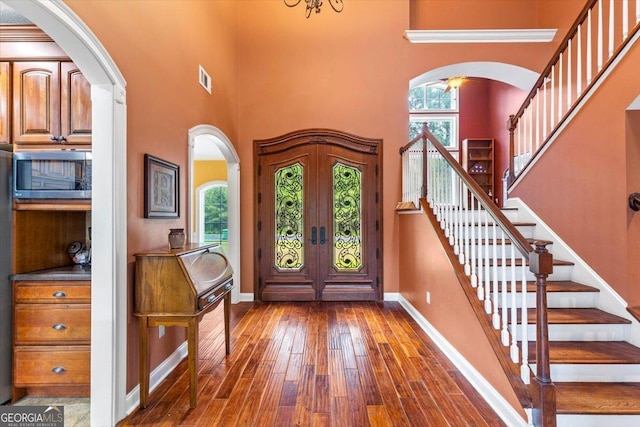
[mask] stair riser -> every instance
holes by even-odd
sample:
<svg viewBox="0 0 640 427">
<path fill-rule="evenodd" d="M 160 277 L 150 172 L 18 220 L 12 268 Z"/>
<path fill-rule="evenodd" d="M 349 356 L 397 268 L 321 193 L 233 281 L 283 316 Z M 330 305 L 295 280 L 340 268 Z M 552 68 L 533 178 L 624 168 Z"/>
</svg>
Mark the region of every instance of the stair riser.
<svg viewBox="0 0 640 427">
<path fill-rule="evenodd" d="M 566 281 L 571 280 L 573 266 L 569 265 L 562 265 L 558 266 L 554 266 L 552 274 L 548 276 L 547 281 Z M 512 267 L 494 267 L 490 265 L 488 266 L 490 280 L 493 281 L 494 274 L 497 274 L 497 279 L 502 282 L 503 275 L 507 281 L 511 281 L 512 275 Z M 527 268 L 525 276 L 527 281 L 531 281 L 535 280 L 535 276 Z M 516 280 L 521 280 L 521 275 L 522 275 L 520 267 L 516 267 L 515 276 Z M 482 275 L 485 276 L 487 272 L 487 267 L 483 265 L 482 268 Z M 478 269 L 477 265 L 475 269 Z"/>
<path fill-rule="evenodd" d="M 557 414 L 556 419 L 557 427 L 636 427 L 640 426 L 640 415 L 586 415 L 578 414 L 574 415 L 568 414 Z"/>
<path fill-rule="evenodd" d="M 624 330 L 627 325 L 617 324 L 569 324 L 565 325 L 551 324 L 548 327 L 550 341 L 621 341 L 625 339 L 625 335 Z M 528 336 L 529 340 L 535 340 L 535 325 L 528 325 Z M 518 330 L 518 341 L 520 338 L 520 330 Z"/>
<path fill-rule="evenodd" d="M 551 378 L 553 382 L 640 382 L 640 364 L 556 364 L 552 363 L 550 366 L 551 370 Z M 536 373 L 536 364 L 531 364 L 531 369 Z"/>
<path fill-rule="evenodd" d="M 514 246 L 509 244 L 503 246 L 500 242 L 496 245 L 490 244 L 475 247 L 474 252 L 475 256 L 478 257 L 485 258 L 487 251 L 489 259 L 498 258 L 498 259 L 502 258 L 502 247 L 505 246 L 505 255 L 504 255 L 507 260 L 510 260 L 512 252 L 515 250 L 514 254 L 514 258 L 517 260 L 521 259 L 521 254 Z M 466 247 L 463 240 L 460 244 L 463 249 L 467 252 L 471 253 L 471 247 Z M 552 253 L 552 244 L 546 247 Z M 495 257 L 494 254 L 494 245 L 495 247 Z"/>
<path fill-rule="evenodd" d="M 547 292 L 547 304 L 548 308 L 593 308 L 596 304 L 596 293 L 588 292 Z M 527 307 L 532 308 L 536 307 L 536 294 L 533 292 L 527 292 Z M 516 304 L 518 308 L 522 308 L 522 296 L 519 292 L 516 297 Z M 502 294 L 499 292 L 498 302 L 498 306 L 502 308 Z M 507 303 L 509 304 L 511 300 L 511 294 L 507 294 Z"/>
<path fill-rule="evenodd" d="M 492 221 L 491 216 L 484 210 L 480 211 L 476 210 L 472 211 L 463 209 L 461 212 L 463 218 L 470 221 L 473 215 L 474 221 L 484 221 L 488 218 L 491 223 Z M 503 210 L 502 212 L 504 216 L 512 222 L 516 222 L 518 219 L 518 211 L 513 209 Z"/>
<path fill-rule="evenodd" d="M 466 235 L 467 232 L 476 239 L 480 238 L 485 239 L 494 239 L 493 231 L 493 227 L 491 223 L 487 226 L 484 224 L 475 228 L 472 234 L 471 230 L 466 231 L 463 225 L 460 234 L 461 238 Z M 526 238 L 533 238 L 533 233 L 536 225 L 516 225 L 516 229 Z M 456 223 L 452 223 L 449 230 L 454 230 L 457 235 L 458 229 Z M 499 229 L 496 229 L 496 239 L 502 240 L 501 234 Z M 446 228 L 445 231 L 449 231 Z"/>
</svg>

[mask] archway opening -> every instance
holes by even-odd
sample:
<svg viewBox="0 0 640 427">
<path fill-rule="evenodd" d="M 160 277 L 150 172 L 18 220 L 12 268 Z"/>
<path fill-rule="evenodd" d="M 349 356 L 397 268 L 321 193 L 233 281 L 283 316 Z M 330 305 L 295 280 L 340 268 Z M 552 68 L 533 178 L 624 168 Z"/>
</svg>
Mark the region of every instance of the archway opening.
<svg viewBox="0 0 640 427">
<path fill-rule="evenodd" d="M 51 37 L 80 69 L 91 85 L 92 101 L 92 118 L 93 175 L 100 178 L 92 183 L 92 282 L 91 299 L 101 303 L 91 305 L 91 425 L 114 425 L 126 415 L 126 323 L 127 319 L 126 198 L 126 109 L 125 80 L 108 53 L 91 31 L 74 12 L 61 2 L 43 2 L 36 0 L 2 0 L 7 5 L 21 14 Z M 138 403 L 132 402 L 133 408 Z"/>
<path fill-rule="evenodd" d="M 227 245 L 225 249 L 234 272 L 233 279 L 236 285 L 232 292 L 232 302 L 237 303 L 240 299 L 240 170 L 239 157 L 233 145 L 227 136 L 219 129 L 210 125 L 199 125 L 189 130 L 189 168 L 188 179 L 189 197 L 188 204 L 190 208 L 189 219 L 189 234 L 191 241 L 204 241 L 205 236 L 199 224 L 200 218 L 204 218 L 204 213 L 200 213 L 198 199 L 198 187 L 210 181 L 226 181 L 227 209 Z M 204 175 L 211 178 L 197 178 L 198 170 L 196 164 L 201 161 L 212 162 L 204 167 Z M 220 178 L 225 175 L 221 173 L 220 168 L 226 166 L 226 177 Z"/>
</svg>

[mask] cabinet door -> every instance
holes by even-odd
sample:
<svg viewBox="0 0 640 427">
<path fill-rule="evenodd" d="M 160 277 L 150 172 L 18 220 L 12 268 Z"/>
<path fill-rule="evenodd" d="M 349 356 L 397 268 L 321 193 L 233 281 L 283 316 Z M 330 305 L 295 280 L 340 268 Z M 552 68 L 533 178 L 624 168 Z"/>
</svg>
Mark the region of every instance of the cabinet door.
<svg viewBox="0 0 640 427">
<path fill-rule="evenodd" d="M 10 64 L 7 62 L 0 62 L 0 144 L 7 144 L 11 143 L 10 136 Z"/>
<path fill-rule="evenodd" d="M 65 144 L 91 144 L 91 126 L 92 122 L 91 111 L 91 88 L 89 83 L 74 63 L 70 62 L 61 62 L 61 105 L 60 116 L 61 134 L 66 140 Z"/>
<path fill-rule="evenodd" d="M 13 139 L 16 144 L 52 144 L 51 136 L 60 136 L 60 97 L 59 62 L 15 62 L 13 66 Z"/>
</svg>

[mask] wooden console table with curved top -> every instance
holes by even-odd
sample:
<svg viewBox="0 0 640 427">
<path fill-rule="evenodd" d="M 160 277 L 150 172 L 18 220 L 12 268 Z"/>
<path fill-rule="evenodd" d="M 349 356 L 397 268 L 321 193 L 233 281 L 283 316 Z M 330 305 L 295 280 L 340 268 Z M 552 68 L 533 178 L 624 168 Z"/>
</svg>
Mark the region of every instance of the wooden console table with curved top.
<svg viewBox="0 0 640 427">
<path fill-rule="evenodd" d="M 149 392 L 149 341 L 148 328 L 160 326 L 179 326 L 187 328 L 188 356 L 188 366 L 190 378 L 190 407 L 195 409 L 197 400 L 197 355 L 199 335 L 198 325 L 203 316 L 224 301 L 225 342 L 226 354 L 230 354 L 229 318 L 230 312 L 230 293 L 233 287 L 232 275 L 233 271 L 224 252 L 220 246 L 210 245 L 186 244 L 184 248 L 178 249 L 161 248 L 153 251 L 136 254 L 135 279 L 135 314 L 139 319 L 139 334 L 140 354 L 139 358 L 140 380 L 140 408 L 146 408 Z"/>
</svg>

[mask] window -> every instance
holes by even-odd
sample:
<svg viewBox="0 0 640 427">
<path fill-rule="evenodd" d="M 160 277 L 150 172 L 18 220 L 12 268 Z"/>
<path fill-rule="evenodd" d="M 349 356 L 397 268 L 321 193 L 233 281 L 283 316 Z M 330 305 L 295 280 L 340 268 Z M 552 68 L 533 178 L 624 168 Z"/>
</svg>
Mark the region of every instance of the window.
<svg viewBox="0 0 640 427">
<path fill-rule="evenodd" d="M 433 81 L 410 89 L 408 96 L 409 122 L 409 139 L 415 138 L 421 130 L 423 123 L 427 123 L 429 129 L 442 143 L 446 147 L 453 151 L 458 151 L 458 89 L 448 89 L 446 82 L 442 81 Z"/>
<path fill-rule="evenodd" d="M 226 183 L 218 182 L 204 187 L 199 191 L 200 213 L 200 229 L 203 242 L 222 245 L 226 249 L 228 238 L 228 220 L 227 197 L 227 187 Z"/>
</svg>

